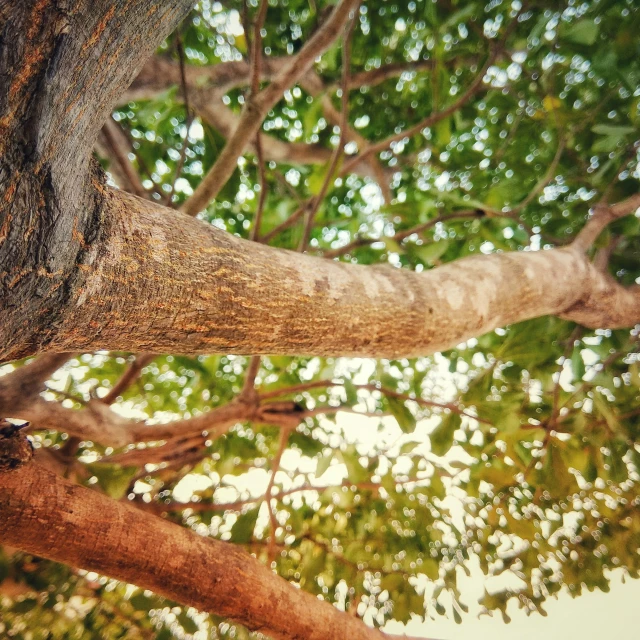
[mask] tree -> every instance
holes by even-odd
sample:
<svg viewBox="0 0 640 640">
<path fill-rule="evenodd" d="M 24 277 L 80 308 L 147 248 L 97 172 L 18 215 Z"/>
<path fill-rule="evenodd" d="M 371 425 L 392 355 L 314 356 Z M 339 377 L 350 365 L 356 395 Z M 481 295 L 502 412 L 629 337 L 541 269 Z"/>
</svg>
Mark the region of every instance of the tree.
<svg viewBox="0 0 640 640">
<path fill-rule="evenodd" d="M 640 11 L 630 2 L 528 4 L 323 2 L 193 3 L 187 0 L 29 1 L 0 4 L 0 355 L 4 362 L 0 393 L 0 448 L 0 586 L 3 630 L 20 638 L 29 626 L 60 637 L 150 636 L 214 625 L 216 637 L 246 636 L 246 629 L 281 638 L 377 638 L 384 621 L 449 612 L 458 620 L 465 608 L 456 577 L 475 560 L 487 576 L 511 576 L 518 584 L 484 596 L 486 610 L 506 610 L 511 597 L 529 611 L 542 611 L 545 599 L 561 590 L 607 589 L 609 568 L 637 577 L 640 540 L 638 423 L 639 219 L 638 159 Z M 345 412 L 365 413 L 380 421 L 380 435 L 352 438 L 338 428 Z M 60 613 L 77 605 L 76 595 L 89 612 L 82 623 Z M 259 495 L 241 486 L 250 477 L 264 480 Z M 36 459 L 27 443 L 19 421 L 28 421 Z M 179 499 L 186 480 L 204 487 Z M 217 616 L 203 620 L 180 604 Z"/>
</svg>

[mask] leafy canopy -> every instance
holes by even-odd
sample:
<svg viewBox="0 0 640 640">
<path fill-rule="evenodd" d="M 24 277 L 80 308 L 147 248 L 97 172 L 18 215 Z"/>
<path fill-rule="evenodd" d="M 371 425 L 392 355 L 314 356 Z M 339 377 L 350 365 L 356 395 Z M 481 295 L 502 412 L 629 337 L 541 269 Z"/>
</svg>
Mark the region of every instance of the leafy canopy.
<svg viewBox="0 0 640 640">
<path fill-rule="evenodd" d="M 640 371 L 637 331 L 591 331 L 559 319 L 545 317 L 495 331 L 434 357 L 394 361 L 270 357 L 261 358 L 256 389 L 271 401 L 294 402 L 302 418 L 295 429 L 252 423 L 237 424 L 221 437 L 173 443 L 176 455 L 162 464 L 105 460 L 120 451 L 68 437 L 63 431 L 33 431 L 36 444 L 67 463 L 69 476 L 117 499 L 128 499 L 198 532 L 242 545 L 290 581 L 376 624 L 449 614 L 461 621 L 466 605 L 457 585 L 460 573 L 476 562 L 488 578 L 482 605 L 507 617 L 507 602 L 542 613 L 545 599 L 564 588 L 575 597 L 585 589 L 608 590 L 608 571 L 616 567 L 635 578 L 639 569 Z M 307 251 L 347 261 L 423 271 L 477 252 L 537 250 L 568 243 L 584 224 L 590 206 L 599 201 L 617 202 L 638 191 L 638 132 L 640 124 L 640 7 L 631 0 L 511 2 L 364 1 L 351 35 L 346 145 L 329 176 L 332 150 L 339 144 L 344 41 L 339 39 L 269 113 L 262 127 L 262 158 L 248 148 L 231 179 L 201 218 L 232 233 L 249 238 L 262 191 L 266 196 L 259 235 L 275 246 L 298 249 L 306 216 L 295 213 L 320 195 Z M 181 205 L 211 167 L 225 142 L 224 132 L 197 109 L 203 94 L 236 119 L 248 95 L 248 75 L 217 93 L 206 75 L 213 65 L 248 59 L 253 32 L 241 26 L 255 19 L 258 3 L 202 2 L 156 55 L 188 70 L 188 86 L 168 85 L 119 106 L 112 116 L 131 142 L 130 157 L 150 198 Z M 163 638 L 212 628 L 212 637 L 247 637 L 247 631 L 133 588 L 5 549 L 0 559 L 0 587 L 18 583 L 28 594 L 0 600 L 0 631 L 14 638 Z M 230 402 L 243 389 L 249 358 L 169 355 L 154 358 L 113 406 L 118 412 L 159 422 L 193 416 Z M 103 397 L 122 376 L 133 357 L 122 352 L 75 356 L 49 383 L 48 399 L 79 410 L 91 397 Z M 315 0 L 271 0 L 262 33 L 265 61 L 297 54 L 332 4 Z M 640 220 L 632 215 L 610 226 L 597 245 L 611 249 L 610 270 L 623 283 L 633 283 L 640 270 Z M 396 138 L 355 165 L 352 158 L 392 135 Z M 315 161 L 286 162 L 302 146 Z M 276 161 L 269 150 L 278 143 L 292 153 Z M 402 136 L 431 114 L 439 114 L 431 125 Z"/>
</svg>

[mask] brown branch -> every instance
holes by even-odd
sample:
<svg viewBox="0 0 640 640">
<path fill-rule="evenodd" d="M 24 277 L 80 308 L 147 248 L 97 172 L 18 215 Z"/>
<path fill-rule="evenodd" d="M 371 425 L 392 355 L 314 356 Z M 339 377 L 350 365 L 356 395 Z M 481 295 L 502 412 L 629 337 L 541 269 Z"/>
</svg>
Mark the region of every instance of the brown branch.
<svg viewBox="0 0 640 640">
<path fill-rule="evenodd" d="M 182 172 L 186 158 L 187 150 L 189 142 L 189 134 L 194 117 L 189 101 L 189 93 L 185 67 L 185 55 L 181 36 L 177 33 L 175 44 L 179 59 L 180 77 L 180 82 L 186 116 L 185 128 L 186 127 L 185 137 L 181 147 L 179 159 L 174 174 L 170 189 L 164 199 L 164 203 L 167 207 L 171 204 L 175 189 L 176 183 Z"/>
<path fill-rule="evenodd" d="M 260 356 L 252 356 L 249 361 L 245 375 L 245 380 L 241 395 L 248 400 L 253 401 L 257 406 L 257 396 L 255 386 L 256 377 L 260 367 L 261 361 Z"/>
<path fill-rule="evenodd" d="M 303 637 L 307 640 L 382 640 L 386 636 L 311 595 L 294 587 L 236 546 L 213 539 L 201 537 L 193 532 L 144 512 L 129 504 L 112 500 L 95 491 L 72 484 L 33 463 L 0 476 L 0 540 L 23 551 L 132 583 L 183 604 L 233 620 L 252 630 L 277 638 Z"/>
<path fill-rule="evenodd" d="M 105 396 L 101 398 L 102 403 L 109 405 L 115 402 L 122 393 L 128 389 L 131 385 L 139 376 L 143 368 L 149 364 L 155 359 L 156 355 L 152 354 L 138 354 L 135 358 L 129 365 L 121 377 Z"/>
<path fill-rule="evenodd" d="M 378 153 L 385 150 L 393 143 L 403 139 L 412 137 L 426 128 L 432 126 L 452 114 L 459 109 L 465 104 L 477 93 L 483 88 L 483 80 L 486 73 L 497 57 L 499 50 L 496 48 L 489 57 L 473 81 L 460 97 L 447 107 L 437 112 L 433 113 L 418 123 L 397 134 L 394 134 L 378 142 L 373 143 L 363 150 L 349 162 L 342 167 L 341 175 L 346 175 L 353 171 L 357 163 L 361 161 L 371 154 Z"/>
<path fill-rule="evenodd" d="M 109 154 L 116 166 L 112 167 L 114 173 L 120 181 L 119 186 L 129 192 L 140 197 L 147 197 L 148 193 L 142 184 L 140 177 L 129 159 L 128 140 L 120 128 L 110 116 L 103 126 L 101 133 L 104 138 L 105 145 Z"/>
<path fill-rule="evenodd" d="M 561 138 L 558 144 L 556 152 L 548 169 L 544 176 L 542 176 L 527 196 L 513 208 L 507 212 L 508 215 L 515 216 L 525 209 L 543 190 L 553 179 L 560 160 L 565 147 L 566 142 L 564 138 Z"/>
<path fill-rule="evenodd" d="M 348 120 L 343 121 L 342 113 L 344 112 L 344 105 L 340 112 L 334 106 L 328 91 L 320 77 L 311 69 L 306 76 L 301 79 L 300 83 L 302 88 L 312 96 L 320 100 L 325 118 L 329 122 L 340 127 L 340 132 L 345 131 L 345 141 L 353 141 L 362 149 L 370 143 L 364 137 L 348 125 Z M 381 164 L 376 155 L 367 158 L 367 162 L 371 169 L 372 175 L 380 187 L 385 202 L 391 202 L 392 198 L 388 173 Z M 345 87 L 348 92 L 351 88 L 350 76 L 342 79 L 340 88 L 344 93 Z"/>
<path fill-rule="evenodd" d="M 601 203 L 593 207 L 593 213 L 591 217 L 583 228 L 578 234 L 572 244 L 575 249 L 585 252 L 590 248 L 604 229 L 612 222 L 617 219 L 633 213 L 640 207 L 640 193 L 632 196 L 625 200 L 613 205 L 609 205 Z"/>
<path fill-rule="evenodd" d="M 278 449 L 271 464 L 271 473 L 267 487 L 264 496 L 267 506 L 269 514 L 270 530 L 270 534 L 268 548 L 268 566 L 270 566 L 275 559 L 276 547 L 276 533 L 278 526 L 276 511 L 273 507 L 272 502 L 272 490 L 274 486 L 276 474 L 278 473 L 282 456 L 287 445 L 291 430 L 284 427 L 280 429 L 280 433 Z"/>
<path fill-rule="evenodd" d="M 251 65 L 245 60 L 233 60 L 206 66 L 186 66 L 186 75 L 190 88 L 200 87 L 204 91 L 213 94 L 225 94 L 232 90 L 250 84 L 251 74 Z M 165 57 L 156 55 L 148 60 L 138 76 L 120 98 L 119 104 L 126 106 L 127 102 L 153 99 L 172 85 L 180 85 L 180 75 L 179 66 L 173 61 Z M 433 60 L 421 60 L 416 62 L 406 61 L 384 64 L 379 67 L 356 72 L 349 78 L 349 90 L 355 90 L 365 87 L 373 87 L 389 79 L 395 78 L 408 71 L 424 71 L 433 69 Z M 307 73 L 300 77 L 300 84 L 313 95 L 335 91 L 340 83 L 324 83 L 311 68 Z M 260 81 L 271 81 L 294 57 L 284 56 L 263 58 L 260 71 Z M 469 67 L 477 61 L 477 57 L 464 57 L 452 59 L 463 67 Z"/>
<path fill-rule="evenodd" d="M 175 501 L 164 502 L 139 503 L 140 508 L 151 511 L 157 515 L 189 509 L 194 513 L 228 511 L 237 511 L 249 504 L 254 504 L 261 501 L 263 497 L 254 497 L 225 503 L 219 503 L 200 501 L 194 501 L 183 503 Z M 345 488 L 351 490 L 355 489 L 368 490 L 376 492 L 382 489 L 387 490 L 383 484 L 369 481 L 365 482 L 354 483 L 347 480 L 339 484 L 321 485 L 320 486 L 308 484 L 281 491 L 270 496 L 272 500 L 282 501 L 286 497 L 303 492 L 316 492 L 321 493 L 328 490 Z M 419 485 L 422 480 L 408 480 L 396 481 L 395 484 L 400 485 L 415 484 Z M 447 475 L 443 471 L 441 475 Z"/>
<path fill-rule="evenodd" d="M 449 214 L 444 214 L 406 230 L 399 231 L 388 238 L 384 237 L 376 238 L 357 237 L 349 243 L 341 247 L 323 252 L 322 255 L 326 258 L 334 258 L 348 254 L 354 249 L 377 242 L 383 242 L 388 239 L 400 243 L 413 234 L 421 233 L 435 226 L 441 222 L 446 222 L 456 219 L 463 219 L 483 217 L 486 214 L 481 210 L 468 210 Z"/>
<path fill-rule="evenodd" d="M 330 184 L 334 183 L 336 170 L 343 153 L 343 149 L 346 139 L 346 131 L 348 120 L 348 80 L 350 72 L 351 50 L 351 39 L 355 22 L 355 15 L 347 24 L 343 41 L 343 48 L 341 96 L 340 134 L 338 143 L 327 168 L 327 172 L 319 192 L 307 209 L 305 223 L 298 250 L 304 252 L 309 241 L 316 214 L 326 194 Z"/>
<path fill-rule="evenodd" d="M 458 414 L 486 424 L 491 424 L 490 422 L 466 412 L 452 403 L 441 403 L 434 401 L 414 397 L 408 394 L 404 394 L 381 386 L 377 384 L 372 383 L 368 384 L 354 384 L 353 388 L 371 391 L 377 391 L 386 396 L 393 397 L 405 401 L 411 401 L 421 406 L 426 407 L 445 409 Z M 335 386 L 344 386 L 345 382 L 335 382 L 328 380 L 319 380 L 292 386 L 286 388 L 273 390 L 264 392 L 259 392 L 259 396 L 261 400 L 297 394 L 301 392 L 319 388 L 325 388 Z M 342 411 L 346 409 L 342 407 L 325 407 L 319 408 L 318 413 L 323 413 Z M 306 414 L 313 415 L 307 411 Z"/>
<path fill-rule="evenodd" d="M 302 217 L 313 202 L 313 198 L 310 198 L 299 206 L 291 216 L 260 238 L 261 242 L 266 244 L 273 238 L 286 229 L 293 225 Z"/>
<path fill-rule="evenodd" d="M 62 353 L 46 353 L 38 356 L 25 365 L 0 378 L 0 417 L 14 417 L 12 411 L 17 410 L 25 404 L 30 402 L 31 398 L 44 390 L 45 382 L 75 354 L 67 353 Z"/>
</svg>

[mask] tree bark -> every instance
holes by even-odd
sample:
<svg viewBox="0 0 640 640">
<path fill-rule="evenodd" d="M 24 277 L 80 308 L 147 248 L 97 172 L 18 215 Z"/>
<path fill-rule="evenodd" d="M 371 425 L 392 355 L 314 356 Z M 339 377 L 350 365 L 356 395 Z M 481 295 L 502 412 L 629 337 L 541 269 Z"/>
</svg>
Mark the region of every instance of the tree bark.
<svg viewBox="0 0 640 640">
<path fill-rule="evenodd" d="M 135 76 L 148 56 L 189 10 L 192 0 L 168 0 L 162 3 L 145 0 L 94 2 L 87 0 L 71 3 L 61 0 L 28 0 L 0 4 L 0 338 L 14 357 L 33 352 L 34 347 L 48 345 L 75 289 L 81 285 L 101 242 L 101 174 L 97 168 L 89 169 L 90 154 L 100 129 L 118 97 Z"/>
<path fill-rule="evenodd" d="M 142 587 L 186 605 L 225 617 L 274 638 L 309 640 L 381 640 L 388 637 L 308 593 L 295 588 L 236 546 L 210 538 L 203 538 L 188 530 L 88 489 L 69 483 L 36 464 L 30 464 L 0 475 L 0 541 L 37 555 L 77 567 L 98 572 Z"/>
<path fill-rule="evenodd" d="M 189 217 L 116 190 L 100 186 L 101 242 L 86 269 L 86 279 L 59 311 L 56 332 L 44 343 L 16 349 L 17 336 L 3 341 L 0 352 L 5 359 L 27 355 L 46 348 L 56 351 L 125 350 L 136 352 L 233 353 L 379 357 L 392 358 L 428 355 L 504 325 L 554 313 L 573 320 L 572 310 L 591 327 L 610 328 L 629 326 L 640 320 L 640 300 L 634 291 L 618 286 L 591 264 L 583 252 L 573 247 L 534 252 L 517 252 L 469 257 L 420 274 L 388 266 L 368 267 L 333 262 L 248 242 Z M 607 291 L 606 309 L 593 293 Z"/>
</svg>

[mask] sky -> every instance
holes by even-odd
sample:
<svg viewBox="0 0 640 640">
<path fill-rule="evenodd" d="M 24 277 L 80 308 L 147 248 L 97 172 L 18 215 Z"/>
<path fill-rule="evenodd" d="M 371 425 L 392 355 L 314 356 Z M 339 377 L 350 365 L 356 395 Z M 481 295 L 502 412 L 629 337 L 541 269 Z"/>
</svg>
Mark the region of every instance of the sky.
<svg viewBox="0 0 640 640">
<path fill-rule="evenodd" d="M 478 599 L 466 598 L 471 613 L 464 617 L 462 625 L 456 625 L 452 620 L 441 619 L 409 623 L 404 630 L 397 624 L 387 626 L 386 630 L 391 633 L 404 633 L 415 636 L 444 640 L 571 640 L 576 639 L 585 640 L 613 638 L 640 638 L 640 580 L 627 579 L 626 584 L 621 584 L 619 576 L 612 576 L 610 593 L 595 592 L 591 593 L 585 591 L 582 596 L 574 599 L 563 593 L 556 599 L 550 599 L 545 606 L 548 616 L 533 614 L 528 617 L 516 607 L 508 611 L 512 619 L 511 623 L 505 625 L 499 612 L 492 617 L 484 616 L 479 619 L 474 615 L 473 602 Z M 474 589 L 472 585 L 468 585 L 470 594 Z"/>
</svg>

